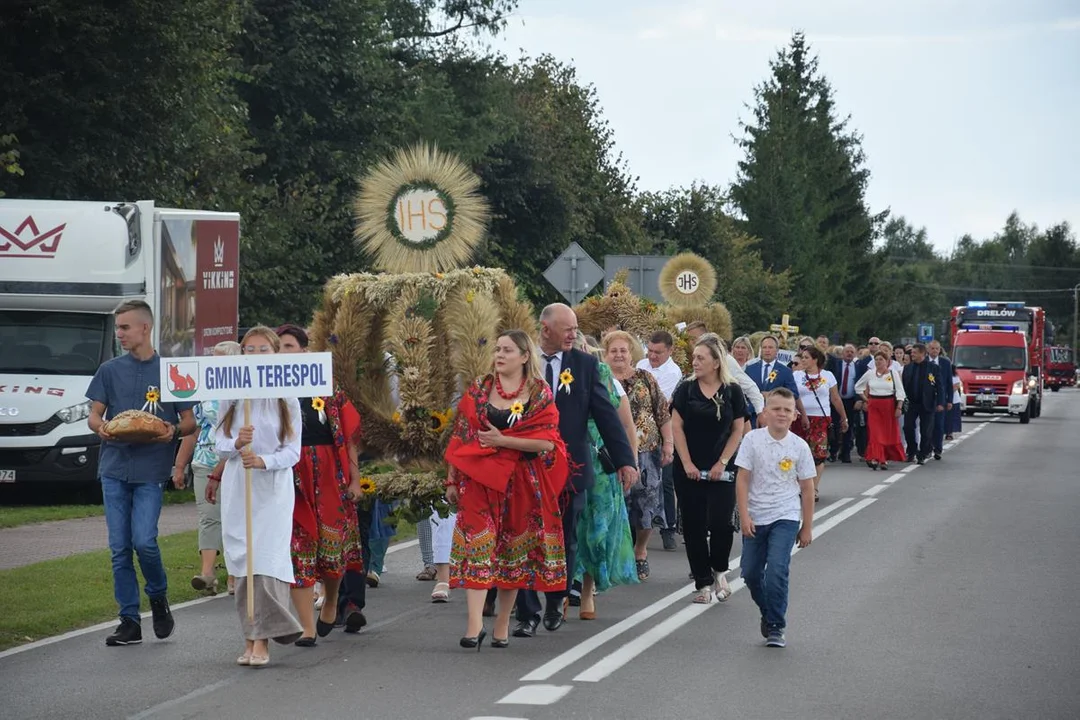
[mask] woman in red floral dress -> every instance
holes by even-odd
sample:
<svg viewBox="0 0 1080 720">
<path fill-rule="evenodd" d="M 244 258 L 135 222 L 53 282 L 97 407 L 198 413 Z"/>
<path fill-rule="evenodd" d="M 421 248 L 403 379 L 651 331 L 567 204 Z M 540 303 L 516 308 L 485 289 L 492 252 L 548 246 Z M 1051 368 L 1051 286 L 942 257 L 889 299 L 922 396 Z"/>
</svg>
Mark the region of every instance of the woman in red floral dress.
<svg viewBox="0 0 1080 720">
<path fill-rule="evenodd" d="M 452 437 L 445 456 L 450 467 L 446 494 L 448 501 L 458 507 L 451 559 L 451 585 L 466 588 L 469 626 L 459 645 L 466 648 L 480 648 L 486 635 L 482 615 L 488 588 L 498 588 L 497 610 L 491 645 L 502 649 L 508 646 L 510 617 L 518 590 L 557 591 L 567 587 L 566 564 L 559 499 L 569 473 L 568 455 L 558 429 L 558 412 L 550 389 L 540 375 L 537 348 L 524 331 L 511 330 L 501 335 L 496 342 L 493 373 L 476 380 L 460 401 Z"/>
<path fill-rule="evenodd" d="M 361 416 L 339 388 L 329 397 L 299 398 L 303 421 L 301 459 L 294 469 L 296 486 L 291 547 L 295 579 L 291 595 L 305 634 L 295 644 L 306 647 L 315 646 L 317 636 L 324 637 L 331 632 L 337 619 L 338 593 L 345 570 L 363 572 L 361 542 L 354 498 L 360 496 L 357 453 L 361 435 Z M 296 326 L 284 326 L 277 331 L 282 340 L 282 352 L 307 352 L 308 337 L 304 331 Z M 316 620 L 314 602 L 314 585 L 320 581 L 326 595 Z"/>
</svg>

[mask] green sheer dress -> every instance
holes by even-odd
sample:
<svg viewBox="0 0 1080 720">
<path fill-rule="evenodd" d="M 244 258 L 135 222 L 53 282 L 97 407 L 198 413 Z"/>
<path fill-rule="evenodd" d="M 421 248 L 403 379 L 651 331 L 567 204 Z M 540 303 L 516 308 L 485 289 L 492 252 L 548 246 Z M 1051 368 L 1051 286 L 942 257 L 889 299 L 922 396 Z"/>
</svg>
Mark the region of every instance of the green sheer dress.
<svg viewBox="0 0 1080 720">
<path fill-rule="evenodd" d="M 613 586 L 639 583 L 624 493 L 616 475 L 604 473 L 595 450 L 604 443 L 594 423 L 590 418 L 589 431 L 594 448 L 591 454 L 596 483 L 586 492 L 586 504 L 578 524 L 578 557 L 575 577 L 580 580 L 586 572 L 593 578 L 597 591 L 604 591 Z M 620 399 L 614 388 L 614 380 L 610 369 L 605 363 L 599 363 L 601 378 L 608 388 L 610 401 L 617 407 Z"/>
</svg>

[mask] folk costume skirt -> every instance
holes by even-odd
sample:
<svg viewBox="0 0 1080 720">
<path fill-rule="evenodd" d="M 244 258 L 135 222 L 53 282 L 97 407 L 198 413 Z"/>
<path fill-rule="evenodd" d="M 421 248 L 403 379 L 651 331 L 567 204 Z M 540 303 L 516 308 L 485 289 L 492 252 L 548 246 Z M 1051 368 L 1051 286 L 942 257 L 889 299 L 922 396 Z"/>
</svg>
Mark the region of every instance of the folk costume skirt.
<svg viewBox="0 0 1080 720">
<path fill-rule="evenodd" d="M 294 587 L 312 587 L 319 578 L 340 578 L 346 570 L 363 572 L 362 551 L 355 504 L 346 498 L 348 483 L 348 460 L 345 448 L 332 445 L 316 445 L 302 447 L 300 462 L 295 466 L 296 482 L 296 497 L 294 505 L 291 548 L 295 579 Z"/>
<path fill-rule="evenodd" d="M 791 429 L 800 437 L 804 439 L 810 447 L 815 464 L 823 464 L 828 456 L 828 433 L 831 422 L 831 417 L 808 416 L 809 428 L 804 429 L 801 419 L 797 419 L 792 425 Z"/>
<path fill-rule="evenodd" d="M 557 498 L 546 498 L 530 461 L 519 463 L 503 493 L 470 479 L 463 479 L 459 485 L 459 499 L 451 555 L 451 586 L 472 589 L 529 589 L 541 592 L 562 591 L 567 587 L 566 559 L 562 525 Z"/>
<path fill-rule="evenodd" d="M 894 396 L 886 397 L 870 397 L 867 411 L 868 441 L 864 459 L 873 462 L 904 461 L 906 456 L 901 440 L 899 422 L 895 416 L 896 402 Z"/>
</svg>

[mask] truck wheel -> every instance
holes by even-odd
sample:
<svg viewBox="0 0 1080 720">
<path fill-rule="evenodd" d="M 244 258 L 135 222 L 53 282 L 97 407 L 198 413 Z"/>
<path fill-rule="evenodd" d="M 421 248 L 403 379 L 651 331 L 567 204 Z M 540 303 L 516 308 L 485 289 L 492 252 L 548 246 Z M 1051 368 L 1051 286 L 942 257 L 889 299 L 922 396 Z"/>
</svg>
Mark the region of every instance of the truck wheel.
<svg viewBox="0 0 1080 720">
<path fill-rule="evenodd" d="M 972 410 L 964 410 L 964 415 L 967 417 L 973 417 L 976 411 Z"/>
<path fill-rule="evenodd" d="M 1059 391 L 1060 387 L 1055 385 L 1050 387 L 1051 391 L 1056 393 L 1057 392 Z"/>
<path fill-rule="evenodd" d="M 1030 411 L 1026 410 L 1018 414 L 1020 424 L 1028 424 L 1031 418 Z"/>
</svg>

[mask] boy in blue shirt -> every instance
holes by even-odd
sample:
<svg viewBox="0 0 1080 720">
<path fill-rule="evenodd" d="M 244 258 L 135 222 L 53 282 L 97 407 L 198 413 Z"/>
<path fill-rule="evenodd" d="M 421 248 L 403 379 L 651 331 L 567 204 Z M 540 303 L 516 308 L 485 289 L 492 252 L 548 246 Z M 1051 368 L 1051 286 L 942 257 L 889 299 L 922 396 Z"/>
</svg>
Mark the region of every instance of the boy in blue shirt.
<svg viewBox="0 0 1080 720">
<path fill-rule="evenodd" d="M 158 522 L 162 505 L 164 483 L 171 477 L 177 439 L 195 432 L 196 426 L 191 403 L 158 403 L 155 414 L 165 422 L 166 428 L 162 435 L 147 443 L 131 443 L 118 440 L 103 430 L 106 420 L 125 410 L 140 410 L 154 397 L 160 397 L 160 359 L 151 342 L 154 315 L 146 302 L 135 300 L 122 303 L 114 312 L 117 339 L 127 353 L 100 365 L 85 395 L 92 403 L 88 427 L 102 438 L 99 467 L 114 579 L 114 594 L 119 607 L 120 626 L 105 639 L 108 646 L 120 646 L 140 643 L 142 639 L 138 582 L 131 552 L 137 553 L 151 607 L 155 636 L 162 640 L 173 632 L 174 622 L 167 599 L 167 579 L 157 542 Z"/>
<path fill-rule="evenodd" d="M 805 440 L 788 431 L 796 415 L 796 400 L 790 390 L 780 386 L 769 393 L 759 423 L 765 425 L 744 435 L 735 462 L 737 466 L 736 497 L 743 537 L 741 563 L 742 577 L 761 613 L 760 631 L 768 647 L 786 647 L 785 629 L 791 552 L 796 540 L 801 549 L 811 544 L 814 504 L 813 482 L 817 472 L 810 449 Z"/>
</svg>

